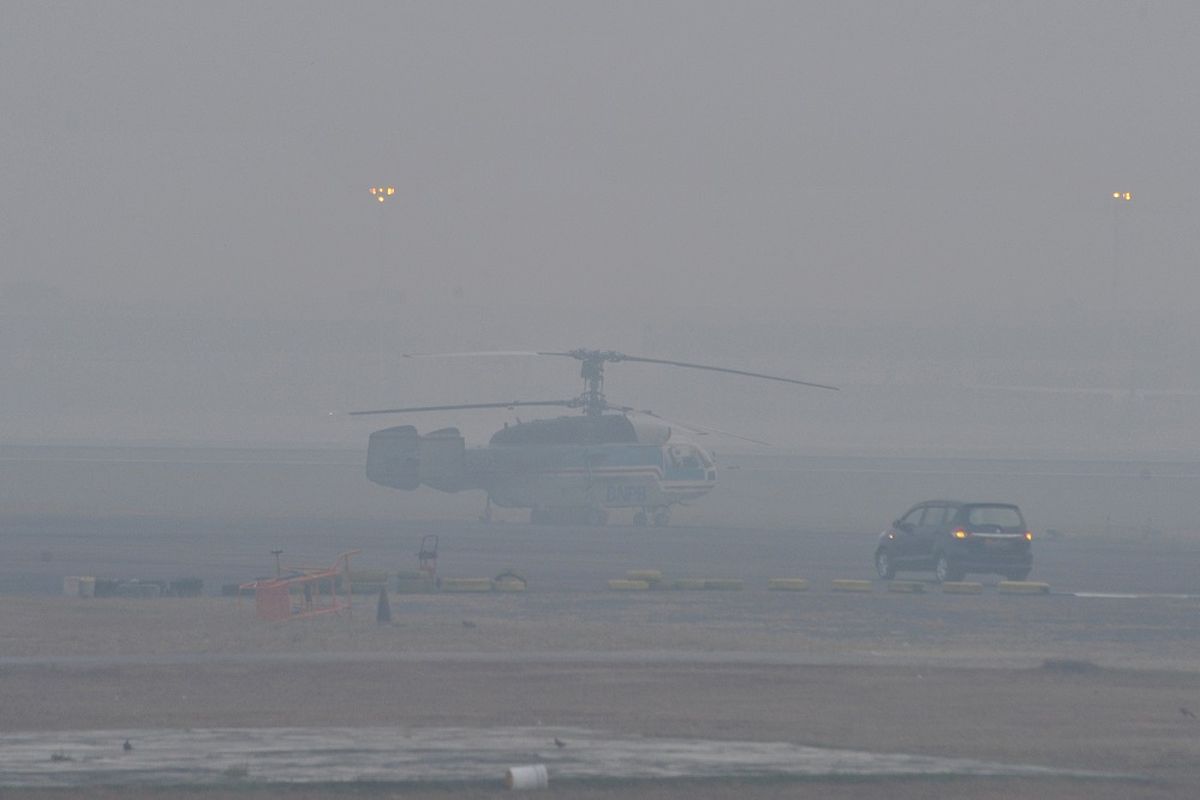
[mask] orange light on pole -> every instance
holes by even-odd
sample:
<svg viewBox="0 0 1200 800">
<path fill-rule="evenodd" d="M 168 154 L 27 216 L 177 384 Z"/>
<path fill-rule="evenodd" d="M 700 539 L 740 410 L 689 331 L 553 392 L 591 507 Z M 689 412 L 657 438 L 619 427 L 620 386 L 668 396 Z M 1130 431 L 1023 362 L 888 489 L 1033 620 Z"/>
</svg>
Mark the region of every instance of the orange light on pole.
<svg viewBox="0 0 1200 800">
<path fill-rule="evenodd" d="M 1111 208 L 1111 220 L 1113 241 L 1112 250 L 1112 280 L 1110 306 L 1111 313 L 1116 316 L 1120 310 L 1120 300 L 1123 289 L 1121 285 L 1121 268 L 1123 256 L 1121 245 L 1121 218 L 1132 212 L 1122 212 L 1118 210 L 1124 203 L 1132 200 L 1132 193 L 1128 191 L 1114 191 L 1111 196 L 1116 202 Z"/>
</svg>

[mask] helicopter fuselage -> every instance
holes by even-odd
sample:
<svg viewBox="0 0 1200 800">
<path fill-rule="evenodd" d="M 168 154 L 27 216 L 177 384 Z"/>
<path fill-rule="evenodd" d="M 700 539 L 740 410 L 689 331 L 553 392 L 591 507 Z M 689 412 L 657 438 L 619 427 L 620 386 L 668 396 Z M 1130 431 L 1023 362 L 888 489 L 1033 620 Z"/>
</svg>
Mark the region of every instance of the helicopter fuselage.
<svg viewBox="0 0 1200 800">
<path fill-rule="evenodd" d="M 467 463 L 480 465 L 481 488 L 487 488 L 492 502 L 501 507 L 516 508 L 663 508 L 702 496 L 716 485 L 716 468 L 710 455 L 694 444 L 679 439 L 662 444 L 627 444 L 516 446 L 491 446 L 467 452 Z"/>
<path fill-rule="evenodd" d="M 368 453 L 367 477 L 380 485 L 412 490 L 422 485 L 449 492 L 477 489 L 487 491 L 489 502 L 499 507 L 533 509 L 534 516 L 570 518 L 569 510 L 585 512 L 619 508 L 641 509 L 646 512 L 661 512 L 673 505 L 702 496 L 716 486 L 717 474 L 713 456 L 695 443 L 675 436 L 667 425 L 637 423 L 619 414 L 596 417 L 563 417 L 518 424 L 498 431 L 488 446 L 468 448 L 457 428 L 441 429 L 421 437 L 413 426 L 399 426 L 372 433 Z"/>
</svg>

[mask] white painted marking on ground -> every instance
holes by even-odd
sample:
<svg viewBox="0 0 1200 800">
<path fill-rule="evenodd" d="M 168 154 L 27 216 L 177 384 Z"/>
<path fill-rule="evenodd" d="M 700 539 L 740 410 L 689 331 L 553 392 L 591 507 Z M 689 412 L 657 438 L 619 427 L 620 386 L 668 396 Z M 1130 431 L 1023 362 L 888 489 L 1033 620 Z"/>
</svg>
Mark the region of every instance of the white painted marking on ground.
<svg viewBox="0 0 1200 800">
<path fill-rule="evenodd" d="M 1091 592 L 1075 592 L 1070 595 L 1082 598 L 1105 599 L 1179 599 L 1183 600 L 1200 599 L 1200 595 L 1181 594 L 1125 593 Z"/>
<path fill-rule="evenodd" d="M 787 743 L 651 738 L 571 727 L 440 728 L 321 728 L 169 729 L 35 732 L 0 735 L 0 786 L 37 788 L 156 784 L 209 785 L 247 781 L 254 783 L 500 781 L 506 768 L 515 764 L 545 763 L 553 780 L 929 775 L 1120 778 L 1131 776 L 964 759 L 806 747 Z M 134 750 L 125 753 L 121 744 L 130 739 Z"/>
</svg>

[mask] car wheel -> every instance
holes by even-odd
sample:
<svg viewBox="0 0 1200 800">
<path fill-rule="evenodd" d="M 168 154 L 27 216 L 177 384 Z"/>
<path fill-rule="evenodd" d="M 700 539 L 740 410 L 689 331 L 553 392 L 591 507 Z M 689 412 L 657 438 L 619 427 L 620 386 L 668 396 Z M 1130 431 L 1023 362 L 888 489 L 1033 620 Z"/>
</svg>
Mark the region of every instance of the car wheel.
<svg viewBox="0 0 1200 800">
<path fill-rule="evenodd" d="M 890 580 L 894 578 L 896 570 L 894 562 L 889 552 L 881 549 L 875 554 L 875 564 L 879 577 L 885 580 Z"/>
<path fill-rule="evenodd" d="M 935 576 L 939 582 L 954 582 L 961 581 L 966 574 L 953 563 L 946 554 L 942 553 L 938 557 L 935 567 Z"/>
<path fill-rule="evenodd" d="M 1028 577 L 1030 570 L 1027 569 L 1023 570 L 1017 570 L 1008 572 L 1005 577 L 1010 581 L 1024 581 Z"/>
</svg>

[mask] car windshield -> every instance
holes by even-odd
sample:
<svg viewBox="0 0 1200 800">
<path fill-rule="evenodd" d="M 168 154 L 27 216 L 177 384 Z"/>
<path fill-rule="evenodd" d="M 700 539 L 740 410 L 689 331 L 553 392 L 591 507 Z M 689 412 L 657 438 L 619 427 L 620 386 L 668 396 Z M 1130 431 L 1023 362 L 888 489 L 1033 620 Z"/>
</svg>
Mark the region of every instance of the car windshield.
<svg viewBox="0 0 1200 800">
<path fill-rule="evenodd" d="M 1022 529 L 1024 525 L 1023 520 L 1017 508 L 1010 506 L 974 506 L 968 509 L 967 523 L 971 526 L 993 526 L 1005 529 Z"/>
</svg>

